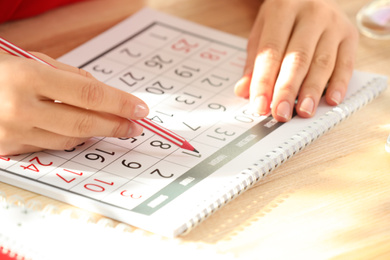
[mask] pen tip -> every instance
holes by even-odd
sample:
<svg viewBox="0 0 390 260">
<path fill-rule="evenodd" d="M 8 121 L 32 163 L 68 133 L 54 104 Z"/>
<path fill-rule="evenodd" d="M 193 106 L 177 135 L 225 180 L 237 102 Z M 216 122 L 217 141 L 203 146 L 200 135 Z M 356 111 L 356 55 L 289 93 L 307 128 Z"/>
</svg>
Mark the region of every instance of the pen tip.
<svg viewBox="0 0 390 260">
<path fill-rule="evenodd" d="M 199 153 L 199 151 L 194 148 L 193 152 Z"/>
</svg>

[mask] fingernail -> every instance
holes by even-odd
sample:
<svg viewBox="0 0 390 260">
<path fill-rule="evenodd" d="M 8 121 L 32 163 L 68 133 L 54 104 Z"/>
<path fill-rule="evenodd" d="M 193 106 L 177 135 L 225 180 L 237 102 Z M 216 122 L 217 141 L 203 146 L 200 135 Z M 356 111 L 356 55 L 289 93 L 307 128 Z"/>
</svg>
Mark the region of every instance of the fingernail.
<svg viewBox="0 0 390 260">
<path fill-rule="evenodd" d="M 238 96 L 245 98 L 249 98 L 249 88 L 251 80 L 251 75 L 247 74 L 248 75 L 244 75 L 241 79 L 237 81 L 234 87 L 235 94 Z"/>
<path fill-rule="evenodd" d="M 299 109 L 300 109 L 300 111 L 305 113 L 310 116 L 313 114 L 314 108 L 314 102 L 312 98 L 308 97 L 306 97 L 302 102 Z"/>
<path fill-rule="evenodd" d="M 285 120 L 289 120 L 291 111 L 291 107 L 289 103 L 287 101 L 283 101 L 278 105 L 277 110 L 277 115 L 285 119 Z"/>
<path fill-rule="evenodd" d="M 331 96 L 331 100 L 335 102 L 337 106 L 339 103 L 340 105 L 341 99 L 341 94 L 340 92 L 336 90 L 335 92 L 334 90 Z"/>
<path fill-rule="evenodd" d="M 147 106 L 145 105 L 140 104 L 135 107 L 134 116 L 138 118 L 143 118 L 147 116 L 149 112 L 149 110 Z"/>
<path fill-rule="evenodd" d="M 264 115 L 269 112 L 268 111 L 269 105 L 268 107 L 268 102 L 267 98 L 263 95 L 256 97 L 253 101 L 253 106 L 254 112 L 259 113 L 260 115 Z"/>
<path fill-rule="evenodd" d="M 247 77 L 243 76 L 242 78 L 237 81 L 234 87 L 234 88 L 238 88 L 242 86 L 247 80 Z"/>
</svg>

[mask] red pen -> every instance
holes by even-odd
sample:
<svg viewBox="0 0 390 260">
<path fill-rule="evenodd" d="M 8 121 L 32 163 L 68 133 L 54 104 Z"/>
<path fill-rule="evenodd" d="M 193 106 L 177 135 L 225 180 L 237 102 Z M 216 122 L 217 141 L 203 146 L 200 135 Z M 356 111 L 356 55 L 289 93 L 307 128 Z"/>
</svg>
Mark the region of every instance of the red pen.
<svg viewBox="0 0 390 260">
<path fill-rule="evenodd" d="M 170 142 L 180 147 L 180 148 L 192 151 L 199 153 L 186 139 L 167 129 L 161 126 L 149 119 L 146 118 L 138 120 L 131 120 L 131 121 L 140 125 L 158 135 Z M 20 48 L 1 37 L 0 38 L 0 48 L 13 55 L 20 57 L 27 58 L 35 60 L 44 64 L 55 68 L 56 67 L 41 59 L 30 53 Z"/>
</svg>

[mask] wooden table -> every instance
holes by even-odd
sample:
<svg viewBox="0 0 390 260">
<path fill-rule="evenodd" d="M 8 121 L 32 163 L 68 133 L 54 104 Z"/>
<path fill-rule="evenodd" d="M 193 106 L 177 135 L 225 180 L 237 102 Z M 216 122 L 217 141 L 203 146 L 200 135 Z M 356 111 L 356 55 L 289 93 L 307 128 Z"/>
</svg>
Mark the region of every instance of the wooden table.
<svg viewBox="0 0 390 260">
<path fill-rule="evenodd" d="M 390 154 L 385 152 L 384 145 L 390 130 L 390 90 L 387 90 L 383 95 L 322 137 L 275 171 L 266 179 L 224 207 L 187 235 L 181 238 L 185 242 L 209 245 L 217 251 L 232 253 L 244 259 L 272 258 L 289 259 L 293 258 L 306 259 L 357 259 L 390 258 Z M 67 6 L 30 19 L 0 25 L 0 35 L 28 50 L 43 52 L 53 57 L 58 57 L 107 29 L 144 6 L 148 6 L 172 14 L 236 35 L 247 37 L 260 4 L 259 0 L 161 0 L 94 0 Z M 390 41 L 373 40 L 362 36 L 357 54 L 356 69 L 383 74 L 390 76 Z M 0 182 L 0 189 L 10 195 L 17 194 L 27 200 L 36 198 L 44 204 L 51 203 L 64 208 L 71 208 L 71 206 L 53 200 Z M 362 0 L 339 0 L 340 5 L 354 23 L 356 14 L 366 1 Z"/>
</svg>

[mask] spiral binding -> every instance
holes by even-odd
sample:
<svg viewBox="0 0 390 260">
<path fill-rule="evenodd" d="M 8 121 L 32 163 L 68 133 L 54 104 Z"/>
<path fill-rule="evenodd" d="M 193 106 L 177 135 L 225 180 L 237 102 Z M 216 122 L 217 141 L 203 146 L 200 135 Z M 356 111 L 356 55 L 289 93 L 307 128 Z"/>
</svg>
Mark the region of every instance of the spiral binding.
<svg viewBox="0 0 390 260">
<path fill-rule="evenodd" d="M 216 198 L 214 203 L 205 208 L 191 220 L 187 222 L 183 228 L 185 234 L 189 232 L 201 222 L 220 208 L 262 179 L 283 163 L 302 150 L 315 140 L 363 107 L 369 103 L 387 88 L 387 82 L 385 78 L 381 77 L 374 77 L 371 81 L 367 82 L 364 86 L 351 96 L 316 120 L 310 125 L 279 145 L 273 150 L 261 158 L 250 167 L 241 172 L 237 177 L 228 184 L 223 187 L 226 188 L 233 184 L 233 188 L 219 198 Z"/>
</svg>

